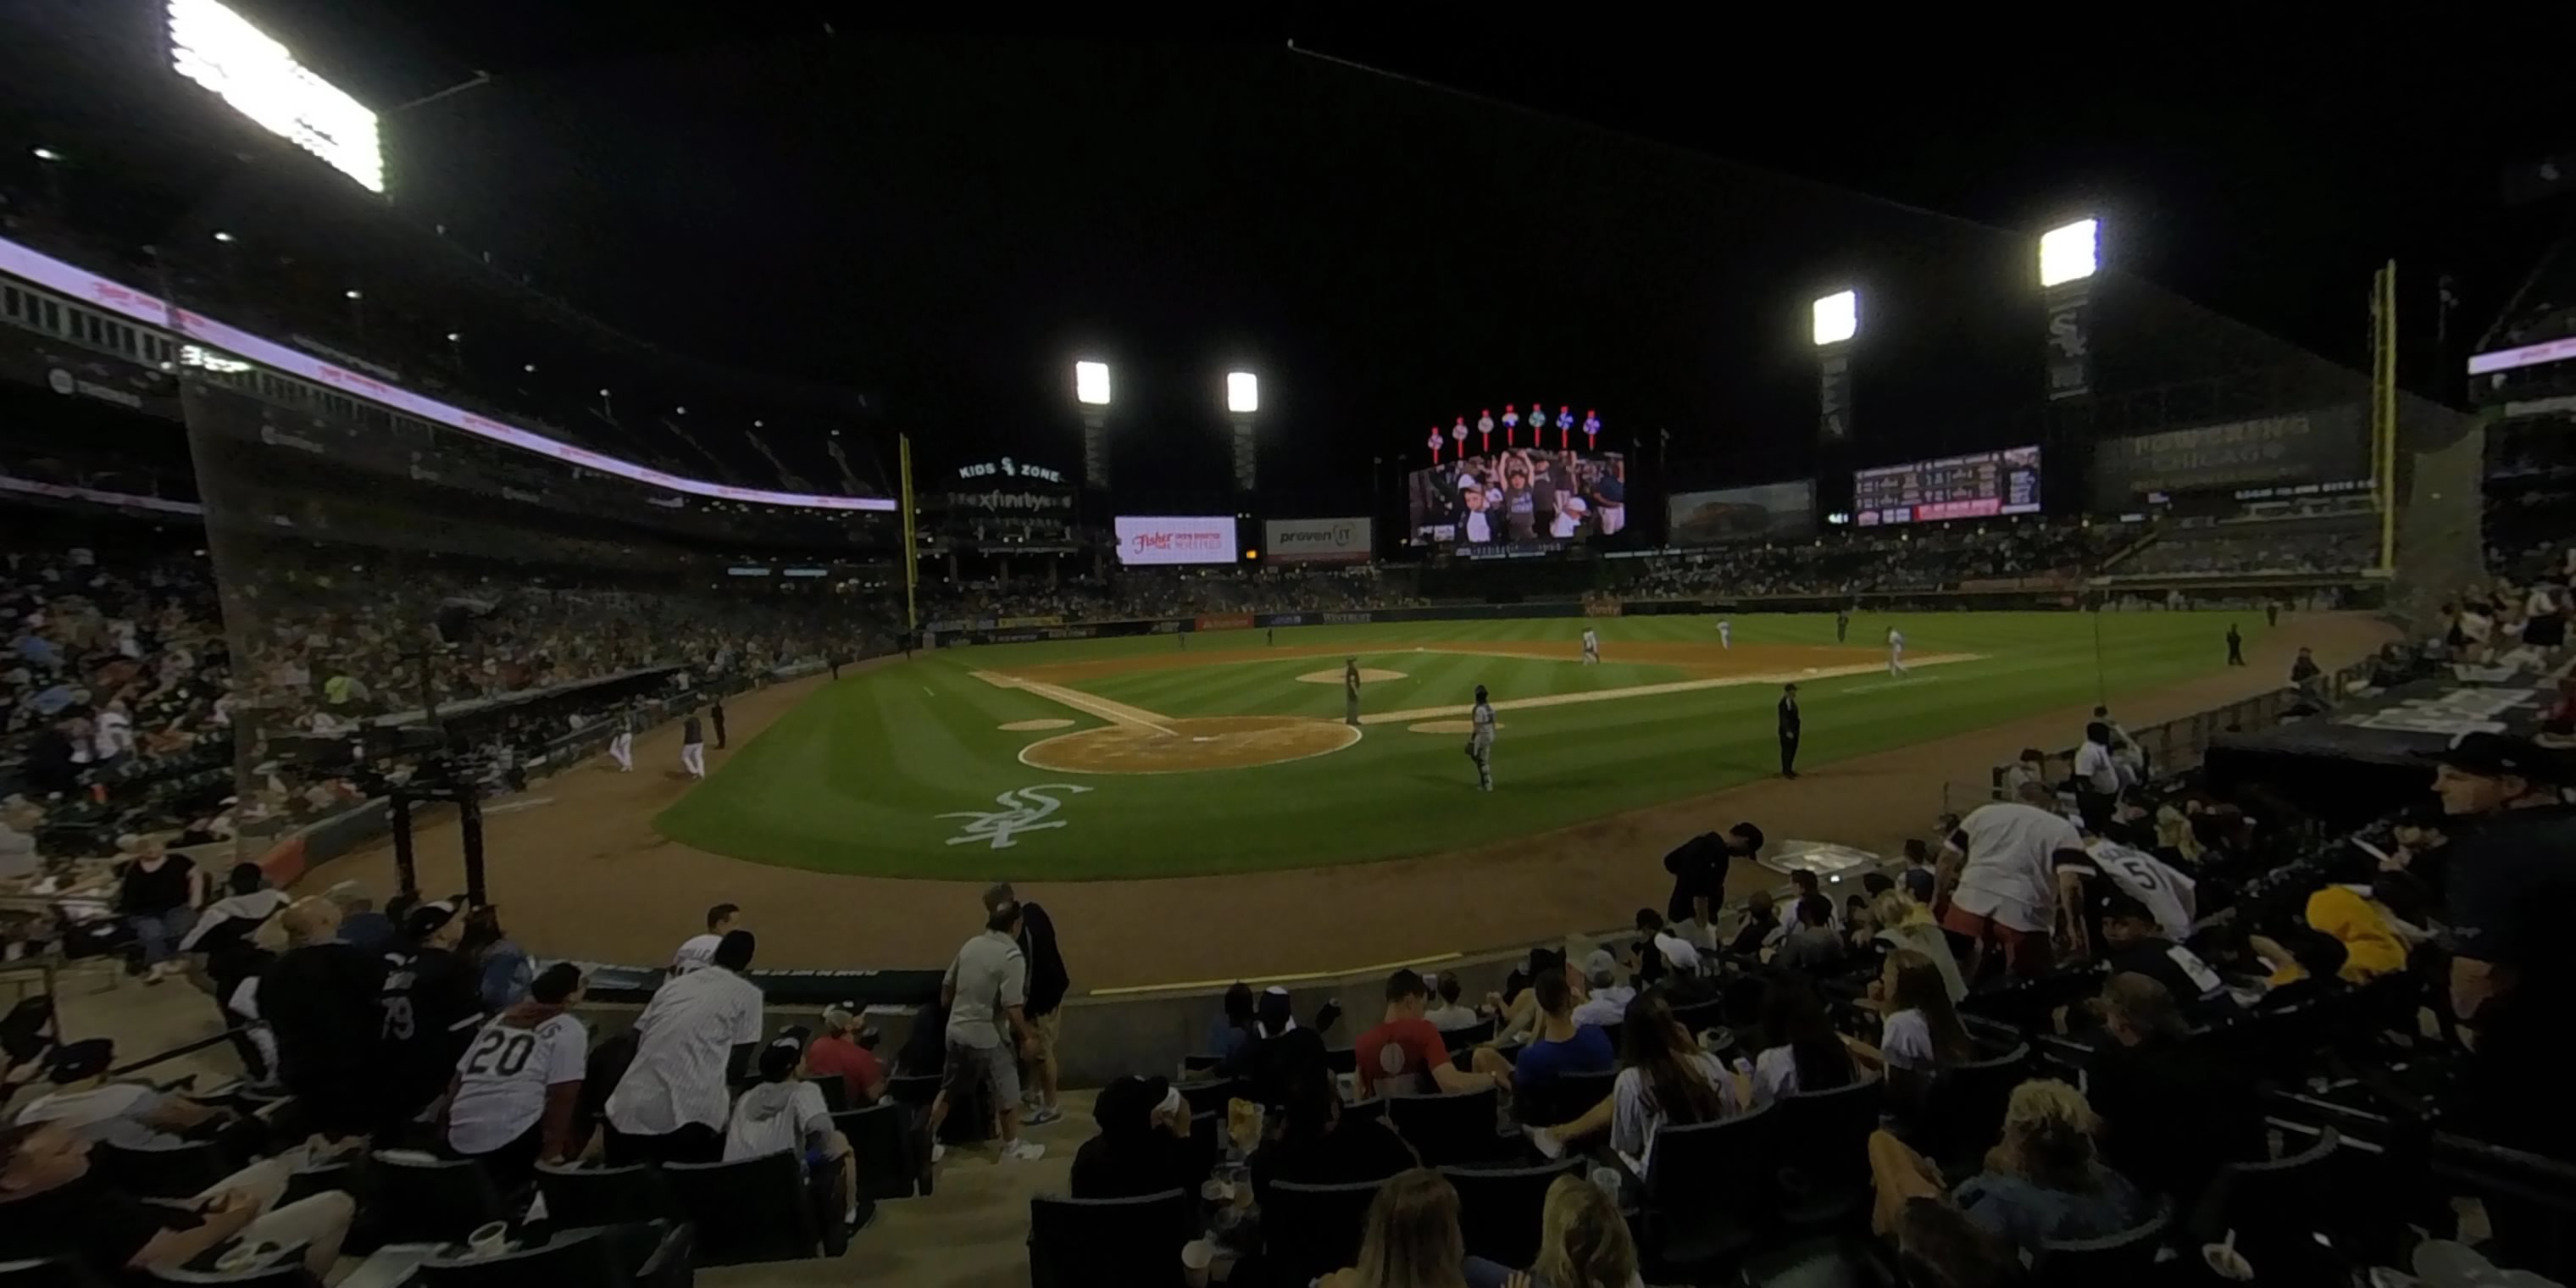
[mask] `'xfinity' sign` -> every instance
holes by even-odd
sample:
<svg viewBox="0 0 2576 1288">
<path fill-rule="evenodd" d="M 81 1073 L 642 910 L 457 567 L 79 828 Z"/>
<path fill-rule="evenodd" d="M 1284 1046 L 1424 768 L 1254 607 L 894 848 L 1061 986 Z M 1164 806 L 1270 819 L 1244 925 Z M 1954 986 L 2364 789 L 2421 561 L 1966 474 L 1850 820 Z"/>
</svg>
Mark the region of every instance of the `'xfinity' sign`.
<svg viewBox="0 0 2576 1288">
<path fill-rule="evenodd" d="M 958 474 L 961 478 L 1000 476 L 1020 478 L 1059 484 L 1064 481 L 1061 473 L 1055 470 L 1028 464 L 1015 462 L 1013 458 L 1003 457 L 996 461 L 959 467 Z"/>
</svg>

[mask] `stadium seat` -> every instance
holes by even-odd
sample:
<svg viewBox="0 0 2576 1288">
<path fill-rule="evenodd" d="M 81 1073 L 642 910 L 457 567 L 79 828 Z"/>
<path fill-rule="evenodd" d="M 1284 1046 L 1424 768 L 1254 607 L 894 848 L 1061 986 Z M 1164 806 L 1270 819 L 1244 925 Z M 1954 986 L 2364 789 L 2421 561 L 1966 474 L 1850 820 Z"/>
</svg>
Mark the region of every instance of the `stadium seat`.
<svg viewBox="0 0 2576 1288">
<path fill-rule="evenodd" d="M 1725 1028 L 1726 1008 L 1723 998 L 1670 1008 L 1673 1018 L 1695 1035 Z"/>
<path fill-rule="evenodd" d="M 1413 1146 L 1427 1166 L 1468 1165 L 1495 1161 L 1508 1153 L 1511 1138 L 1498 1135 L 1499 1088 L 1489 1086 L 1471 1091 L 1395 1097 L 1388 1102 L 1388 1122 Z"/>
<path fill-rule="evenodd" d="M 134 1148 L 101 1141 L 92 1148 L 92 1162 L 111 1185 L 139 1198 L 187 1199 L 203 1192 L 238 1169 L 213 1142 L 196 1142 L 156 1148 Z"/>
<path fill-rule="evenodd" d="M 859 1198 L 871 1200 L 909 1198 L 921 1189 L 923 1175 L 929 1168 L 926 1136 L 907 1107 L 890 1101 L 863 1108 L 832 1113 L 833 1126 L 849 1141 L 854 1152 Z"/>
<path fill-rule="evenodd" d="M 1442 1035 L 1443 1045 L 1451 1053 L 1454 1066 L 1463 1070 L 1468 1069 L 1472 1051 L 1478 1046 L 1494 1040 L 1495 1022 L 1490 1018 L 1463 1028 L 1444 1031 Z"/>
<path fill-rule="evenodd" d="M 2043 1241 L 2033 1263 L 2033 1278 L 2043 1288 L 2144 1288 L 2166 1281 L 2156 1266 L 2173 1219 L 2170 1202 L 2160 1204 L 2147 1220 L 2130 1230 L 2091 1240 Z"/>
<path fill-rule="evenodd" d="M 1357 1257 L 1370 1204 L 1385 1180 L 1329 1185 L 1308 1185 L 1284 1181 L 1271 1181 L 1262 1202 L 1262 1231 L 1265 1256 L 1279 1282 L 1301 1284 L 1352 1264 Z"/>
<path fill-rule="evenodd" d="M 1545 1087 L 1517 1094 L 1513 1109 L 1515 1119 L 1524 1125 L 1545 1126 L 1561 1125 L 1575 1120 L 1611 1096 L 1615 1087 L 1617 1072 L 1613 1070 L 1561 1074 Z"/>
<path fill-rule="evenodd" d="M 496 1256 L 471 1259 L 431 1258 L 415 1271 L 417 1288 L 640 1288 L 660 1282 L 686 1282 L 670 1278 L 673 1266 L 685 1272 L 690 1260 L 692 1227 L 665 1222 L 602 1227 L 560 1228 L 544 1243 Z"/>
<path fill-rule="evenodd" d="M 1737 1281 L 1744 1288 L 1885 1288 L 1902 1283 L 1889 1259 L 1888 1251 L 1874 1239 L 1851 1236 L 1832 1236 L 1811 1239 L 1753 1255 L 1741 1264 Z"/>
<path fill-rule="evenodd" d="M 613 1168 L 539 1164 L 536 1179 L 549 1222 L 561 1227 L 588 1227 L 657 1220 L 677 1220 L 684 1214 L 657 1168 L 641 1164 Z"/>
<path fill-rule="evenodd" d="M 1650 1281 L 1672 1278 L 1704 1281 L 1752 1248 L 1763 1238 L 1775 1167 L 1776 1105 L 1761 1105 L 1748 1112 L 1709 1123 L 1663 1128 L 1656 1133 L 1645 1183 L 1646 1199 L 1640 1252 Z"/>
<path fill-rule="evenodd" d="M 2238 1249 L 2266 1280 L 2289 1282 L 2338 1267 L 2347 1259 L 2333 1240 L 2338 1221 L 2335 1156 L 2342 1147 L 2339 1133 L 2329 1127 L 2301 1152 L 2264 1162 L 2230 1164 L 2222 1168 L 2193 1221 L 2192 1240 L 2199 1243 L 2218 1242 L 2234 1230 Z"/>
<path fill-rule="evenodd" d="M 108 1288 L 105 1282 L 78 1260 L 65 1256 L 45 1259 L 0 1262 L 0 1288 Z"/>
<path fill-rule="evenodd" d="M 1356 1056 L 1354 1047 L 1331 1047 L 1325 1051 L 1326 1066 L 1329 1071 L 1337 1075 L 1346 1075 L 1354 1073 L 1356 1068 Z"/>
<path fill-rule="evenodd" d="M 1181 1069 L 1185 1076 L 1198 1076 L 1212 1073 L 1223 1065 L 1224 1057 L 1216 1054 L 1193 1053 L 1182 1056 Z"/>
<path fill-rule="evenodd" d="M 379 1151 L 369 1158 L 365 1183 L 369 1198 L 362 1210 L 374 1244 L 461 1242 L 485 1223 L 506 1219 L 510 1214 L 484 1169 L 472 1161 L 439 1159 L 410 1153 Z"/>
<path fill-rule="evenodd" d="M 817 1089 L 824 1101 L 828 1112 L 837 1113 L 847 1109 L 848 1090 L 846 1080 L 838 1075 L 808 1079 Z"/>
<path fill-rule="evenodd" d="M 362 1182 L 362 1170 L 356 1161 L 345 1159 L 322 1166 L 301 1168 L 291 1173 L 277 1205 L 284 1206 L 325 1192 L 340 1191 L 356 1195 Z"/>
<path fill-rule="evenodd" d="M 1984 1155 L 1997 1139 L 2012 1090 L 2029 1076 L 2031 1049 L 2025 1042 L 1999 1054 L 1938 1071 L 1933 1080 L 1919 1120 L 1927 1147 L 1922 1151 L 1955 1181 L 1982 1170 Z"/>
<path fill-rule="evenodd" d="M 1367 1100 L 1343 1103 L 1340 1111 L 1342 1122 L 1385 1122 L 1390 1098 L 1375 1098 Z"/>
<path fill-rule="evenodd" d="M 1792 1230 L 1819 1231 L 1866 1213 L 1874 1191 L 1867 1153 L 1869 1135 L 1879 1127 L 1883 1082 L 1865 1078 L 1842 1088 L 1785 1095 L 1778 1100 L 1778 1133 L 1783 1144 L 1778 1174 L 1780 1218 Z"/>
<path fill-rule="evenodd" d="M 1186 1082 L 1177 1085 L 1192 1113 L 1225 1113 L 1231 1100 L 1238 1098 L 1249 1098 L 1252 1094 L 1252 1083 L 1241 1079 L 1221 1079 L 1212 1081 Z"/>
<path fill-rule="evenodd" d="M 1529 1266 L 1537 1255 L 1541 1234 L 1541 1216 L 1547 1191 L 1559 1175 L 1580 1174 L 1582 1160 L 1570 1157 L 1534 1167 L 1492 1169 L 1443 1167 L 1439 1169 L 1457 1192 L 1461 1206 L 1460 1222 L 1468 1255 L 1483 1257 L 1505 1266 Z"/>
<path fill-rule="evenodd" d="M 664 1165 L 661 1172 L 697 1232 L 697 1264 L 707 1266 L 804 1259 L 819 1255 L 823 1241 L 806 1188 L 801 1158 L 784 1151 L 732 1162 Z"/>
<path fill-rule="evenodd" d="M 1052 1196 L 1032 1197 L 1028 1245 L 1031 1288 L 1178 1288 L 1183 1282 L 1180 1248 L 1196 1234 L 1194 1196 L 1175 1189 L 1148 1196 L 1116 1199 L 1076 1199 Z"/>
</svg>

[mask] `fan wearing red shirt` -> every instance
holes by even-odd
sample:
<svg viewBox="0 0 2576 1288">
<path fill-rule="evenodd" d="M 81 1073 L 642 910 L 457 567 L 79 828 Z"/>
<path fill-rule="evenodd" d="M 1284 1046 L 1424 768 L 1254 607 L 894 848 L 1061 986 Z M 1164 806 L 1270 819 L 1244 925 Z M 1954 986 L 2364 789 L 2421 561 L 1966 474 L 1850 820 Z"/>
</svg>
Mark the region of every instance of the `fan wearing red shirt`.
<svg viewBox="0 0 2576 1288">
<path fill-rule="evenodd" d="M 1404 1095 L 1472 1091 L 1494 1086 L 1510 1075 L 1456 1070 L 1438 1028 L 1426 1018 L 1430 991 L 1421 974 L 1404 968 L 1388 978 L 1385 1020 L 1359 1037 L 1354 1053 L 1358 1093 L 1364 1099 L 1380 1095 Z"/>
<path fill-rule="evenodd" d="M 852 1109 L 877 1103 L 887 1092 L 888 1080 L 882 1064 L 873 1052 L 859 1045 L 855 1038 L 860 1025 L 860 1010 L 854 1003 L 844 1002 L 823 1011 L 824 1033 L 808 1044 L 806 1060 L 811 1077 L 841 1077 L 846 1090 L 845 1104 Z"/>
</svg>

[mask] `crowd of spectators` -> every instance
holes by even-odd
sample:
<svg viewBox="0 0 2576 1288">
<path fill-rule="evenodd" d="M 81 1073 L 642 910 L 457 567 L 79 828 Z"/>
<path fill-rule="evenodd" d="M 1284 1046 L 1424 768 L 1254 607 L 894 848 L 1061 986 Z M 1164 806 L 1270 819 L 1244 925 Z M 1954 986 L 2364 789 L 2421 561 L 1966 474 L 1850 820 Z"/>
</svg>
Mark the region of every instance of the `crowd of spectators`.
<svg viewBox="0 0 2576 1288">
<path fill-rule="evenodd" d="M 1428 602 L 1415 593 L 1408 571 L 1365 564 L 1326 568 L 1190 569 L 1120 569 L 1107 578 L 1067 577 L 1051 583 L 1033 578 L 924 584 L 922 606 L 925 620 L 974 620 L 984 618 L 1052 616 L 1068 621 L 1115 621 L 1194 616 L 1217 613 L 1273 613 L 1347 611 L 1420 606 Z"/>
<path fill-rule="evenodd" d="M 2355 573 L 2378 566 L 2380 533 L 2376 514 L 2362 513 L 2338 518 L 2240 521 L 2173 525 L 2115 568 L 2118 575 L 2294 573 L 2314 574 Z"/>
<path fill-rule="evenodd" d="M 1881 594 L 1956 589 L 1965 583 L 2027 578 L 2077 578 L 2101 555 L 2138 534 L 2131 526 L 2031 519 L 2015 522 L 1837 529 L 1810 541 L 1719 546 L 1636 561 L 1628 594 L 1642 598 L 1684 598 L 1707 595 Z"/>
</svg>

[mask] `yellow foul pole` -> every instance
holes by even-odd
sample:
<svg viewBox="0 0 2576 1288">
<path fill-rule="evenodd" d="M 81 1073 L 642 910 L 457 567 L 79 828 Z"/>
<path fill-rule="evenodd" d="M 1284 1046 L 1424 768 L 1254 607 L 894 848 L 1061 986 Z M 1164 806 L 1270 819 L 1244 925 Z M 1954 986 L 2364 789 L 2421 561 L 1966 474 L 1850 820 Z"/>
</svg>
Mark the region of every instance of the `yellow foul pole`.
<svg viewBox="0 0 2576 1288">
<path fill-rule="evenodd" d="M 903 560 L 907 631 L 918 629 L 916 599 L 917 577 L 917 535 L 910 439 L 908 435 L 899 435 L 899 463 Z"/>
<path fill-rule="evenodd" d="M 2372 438 L 2375 482 L 2381 522 L 2379 567 L 2393 576 L 2396 539 L 2396 514 L 2398 493 L 2397 410 L 2397 329 L 2396 264 L 2392 259 L 2375 275 L 2373 301 Z"/>
</svg>

